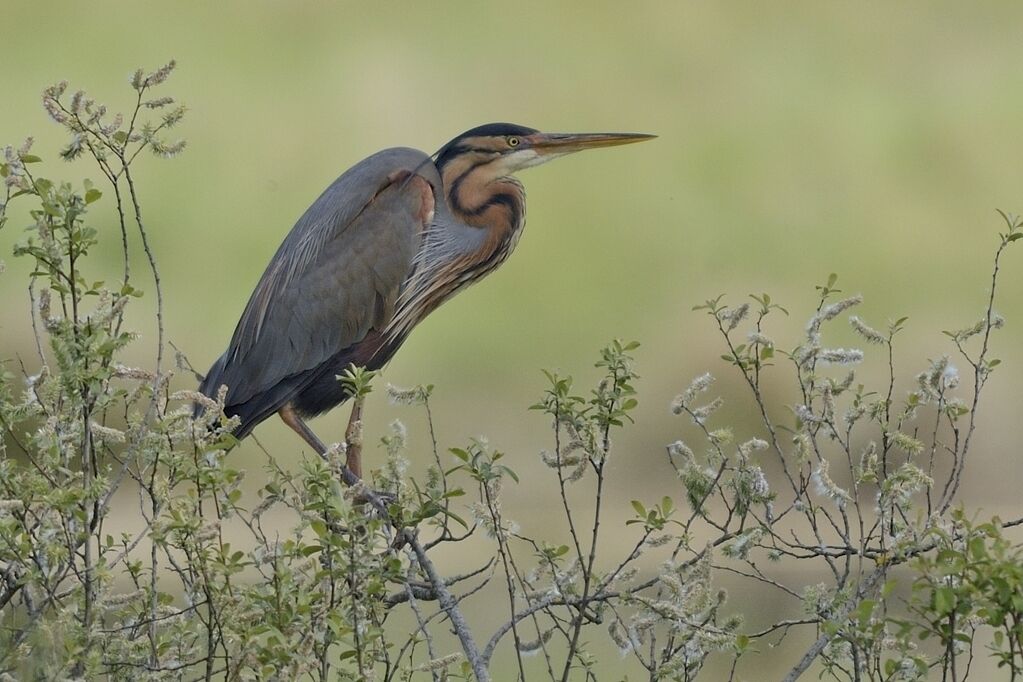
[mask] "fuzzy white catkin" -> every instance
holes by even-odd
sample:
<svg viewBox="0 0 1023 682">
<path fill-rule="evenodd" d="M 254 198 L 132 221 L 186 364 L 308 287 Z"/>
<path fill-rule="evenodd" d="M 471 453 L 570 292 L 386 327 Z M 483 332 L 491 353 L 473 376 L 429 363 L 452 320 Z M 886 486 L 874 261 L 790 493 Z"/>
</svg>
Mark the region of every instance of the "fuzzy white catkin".
<svg viewBox="0 0 1023 682">
<path fill-rule="evenodd" d="M 865 323 L 862 319 L 854 315 L 849 317 L 850 324 L 857 333 L 868 342 L 878 344 L 882 344 L 887 343 L 888 338 Z"/>
</svg>

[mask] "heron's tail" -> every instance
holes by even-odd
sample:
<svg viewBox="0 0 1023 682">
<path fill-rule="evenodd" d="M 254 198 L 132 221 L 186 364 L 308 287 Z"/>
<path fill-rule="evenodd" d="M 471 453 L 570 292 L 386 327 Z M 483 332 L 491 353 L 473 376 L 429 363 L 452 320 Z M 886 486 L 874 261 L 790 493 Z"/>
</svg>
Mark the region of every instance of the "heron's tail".
<svg viewBox="0 0 1023 682">
<path fill-rule="evenodd" d="M 238 417 L 240 423 L 231 433 L 238 439 L 244 439 L 260 423 L 275 413 L 290 400 L 295 390 L 295 385 L 302 381 L 304 376 L 298 375 L 286 379 L 246 400 L 239 402 L 236 396 L 233 400 L 229 389 L 224 411 L 228 417 Z M 198 387 L 198 391 L 215 401 L 223 383 L 228 360 L 225 353 L 213 364 Z M 207 408 L 197 402 L 193 408 L 193 418 L 199 418 Z"/>
</svg>

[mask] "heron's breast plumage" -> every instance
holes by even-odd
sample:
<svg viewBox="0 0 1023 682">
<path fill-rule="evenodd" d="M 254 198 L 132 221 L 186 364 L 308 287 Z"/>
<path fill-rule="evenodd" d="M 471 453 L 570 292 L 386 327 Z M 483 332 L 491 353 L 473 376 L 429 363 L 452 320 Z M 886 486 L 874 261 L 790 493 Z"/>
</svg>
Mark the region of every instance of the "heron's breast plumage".
<svg viewBox="0 0 1023 682">
<path fill-rule="evenodd" d="M 507 259 L 518 243 L 525 223 L 525 194 L 522 185 L 512 178 L 504 178 L 484 185 L 470 180 L 474 168 L 470 167 L 455 179 L 441 210 L 437 210 L 432 224 L 425 234 L 411 274 L 403 286 L 394 317 L 386 330 L 388 339 L 403 338 L 430 313 L 457 293 L 491 273 Z"/>
</svg>

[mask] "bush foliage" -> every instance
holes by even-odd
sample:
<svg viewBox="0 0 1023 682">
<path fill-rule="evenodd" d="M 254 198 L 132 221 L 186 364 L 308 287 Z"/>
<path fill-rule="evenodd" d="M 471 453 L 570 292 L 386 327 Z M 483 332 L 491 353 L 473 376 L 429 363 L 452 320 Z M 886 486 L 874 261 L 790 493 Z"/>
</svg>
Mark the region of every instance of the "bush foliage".
<svg viewBox="0 0 1023 682">
<path fill-rule="evenodd" d="M 482 440 L 446 450 L 439 446 L 430 409 L 433 387 L 387 388 L 392 402 L 425 412 L 433 445 L 425 477 L 409 475 L 405 426 L 396 421 L 385 440 L 387 459 L 368 486 L 343 486 L 346 452 L 363 446 L 358 422 L 342 443 L 288 471 L 266 452 L 262 468 L 243 472 L 229 452 L 236 442 L 221 399 L 170 389 L 173 376 L 190 370 L 180 352 L 171 367 L 165 355 L 160 274 L 148 238 L 133 170 L 142 153 L 173 157 L 186 146 L 167 137 L 186 114 L 171 98 L 153 94 L 175 68 L 173 64 L 131 76 L 134 103 L 123 117 L 61 82 L 43 92 L 44 109 L 69 135 L 63 159 L 90 158 L 103 180 L 77 187 L 41 176 L 30 142 L 5 149 L 0 229 L 27 218 L 28 230 L 14 254 L 33 263 L 29 292 L 38 356 L 25 363 L 8 359 L 0 383 L 0 664 L 5 679 L 227 679 L 488 680 L 495 653 L 506 654 L 518 679 L 600 679 L 602 665 L 624 656 L 641 679 L 694 680 L 715 657 L 738 680 L 792 632 L 806 645 L 784 679 L 794 680 L 816 663 L 830 680 L 965 680 L 977 651 L 994 658 L 1013 680 L 1023 671 L 1023 549 L 1005 532 L 1022 519 L 977 521 L 957 505 L 983 391 L 999 363 L 992 355 L 997 285 L 1004 252 L 1023 232 L 1010 215 L 996 246 L 988 298 L 976 322 L 948 333 L 950 355 L 919 364 L 910 393 L 901 396 L 894 352 L 905 317 L 877 329 L 849 313 L 860 297 L 841 297 L 836 275 L 817 287 L 818 303 L 797 340 L 780 341 L 789 312 L 765 293 L 733 306 L 720 297 L 697 306 L 718 330 L 728 367 L 746 385 L 750 408 L 761 417 L 758 432 L 741 436 L 720 420 L 712 375 L 698 376 L 672 403 L 681 438 L 666 447 L 660 466 L 678 480 L 676 497 L 633 500 L 631 518 L 609 518 L 606 503 L 616 433 L 628 427 L 637 402 L 632 344 L 614 341 L 599 352 L 600 381 L 588 390 L 553 372 L 536 406 L 551 424 L 550 449 L 539 454 L 550 473 L 547 485 L 566 528 L 562 541 L 550 544 L 508 519 L 501 505 L 503 489 L 521 484 L 504 455 Z M 124 349 L 136 339 L 125 314 L 142 289 L 128 264 L 136 235 L 145 253 L 158 304 L 156 355 L 150 368 L 123 365 Z M 717 583 L 724 574 L 754 583 L 791 601 L 793 616 L 753 627 Z M 454 544 L 473 541 L 491 546 L 490 560 L 443 576 L 434 559 Z M 488 632 L 466 619 L 464 605 L 480 593 L 497 594 L 506 611 L 504 623 Z M 98 273 L 89 253 L 99 240 L 121 239 L 123 272 Z M 844 317 L 860 336 L 865 350 L 830 347 L 826 331 Z M 374 374 L 355 368 L 343 378 L 358 408 L 373 386 Z M 887 379 L 879 386 L 864 385 L 856 367 L 872 359 L 885 366 Z M 99 200 L 114 202 L 118 227 L 94 225 L 91 210 Z M 130 530 L 108 531 L 113 510 L 129 508 L 138 521 Z M 607 526 L 626 528 L 633 541 L 624 549 L 607 541 Z M 823 581 L 800 585 L 792 566 L 808 565 Z M 794 398 L 791 406 L 771 401 L 764 391 L 768 382 Z M 261 482 L 256 496 L 242 492 L 245 476 Z M 195 401 L 208 409 L 194 418 Z"/>
</svg>

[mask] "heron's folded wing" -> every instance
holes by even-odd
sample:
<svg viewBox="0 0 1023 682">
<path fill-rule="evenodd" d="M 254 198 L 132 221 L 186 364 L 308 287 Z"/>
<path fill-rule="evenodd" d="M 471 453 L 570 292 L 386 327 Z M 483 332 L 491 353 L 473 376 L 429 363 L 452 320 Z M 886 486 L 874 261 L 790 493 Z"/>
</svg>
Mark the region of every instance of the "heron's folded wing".
<svg viewBox="0 0 1023 682">
<path fill-rule="evenodd" d="M 424 196 L 424 183 L 418 178 L 408 182 L 408 174 L 416 173 L 434 188 L 441 186 L 435 168 L 424 153 L 409 149 L 389 149 L 367 158 L 338 178 L 310 207 L 287 236 L 261 278 L 239 322 L 216 383 L 228 385 L 228 404 L 241 404 L 287 378 L 314 369 L 340 351 L 362 340 L 371 329 L 382 329 L 392 312 L 400 287 L 411 272 L 413 259 L 421 245 L 426 211 L 432 206 L 433 196 Z"/>
</svg>

